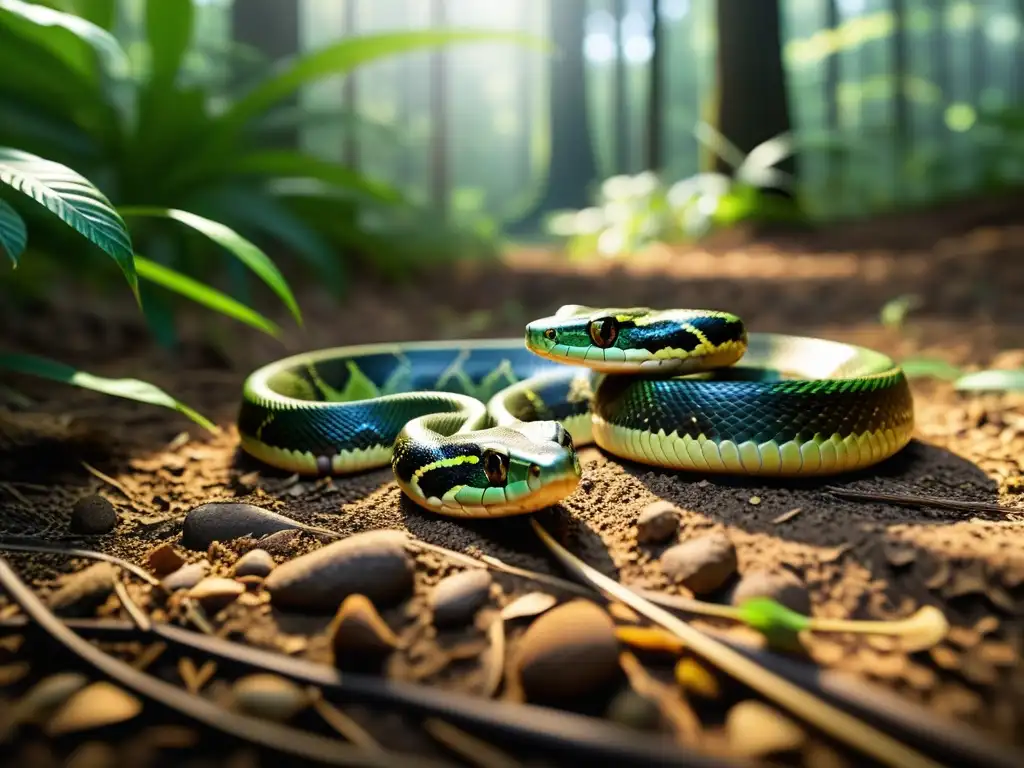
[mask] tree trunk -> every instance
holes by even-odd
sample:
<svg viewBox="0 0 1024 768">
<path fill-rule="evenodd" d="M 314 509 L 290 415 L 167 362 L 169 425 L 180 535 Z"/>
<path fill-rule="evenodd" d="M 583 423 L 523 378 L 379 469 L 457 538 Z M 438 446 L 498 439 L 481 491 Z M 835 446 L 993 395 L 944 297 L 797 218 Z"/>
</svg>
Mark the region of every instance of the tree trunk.
<svg viewBox="0 0 1024 768">
<path fill-rule="evenodd" d="M 232 32 L 234 40 L 256 48 L 272 62 L 295 55 L 300 48 L 298 0 L 235 0 L 231 10 Z M 295 147 L 298 143 L 298 130 L 290 132 L 282 132 L 279 139 L 275 142 L 287 147 Z M 298 97 L 282 102 L 282 105 L 298 105 Z"/>
<path fill-rule="evenodd" d="M 589 187 L 598 179 L 598 170 L 590 132 L 583 51 L 584 29 L 587 0 L 549 0 L 550 16 L 550 35 L 558 52 L 550 58 L 550 140 L 551 154 L 546 189 L 540 200 L 524 218 L 509 227 L 510 231 L 521 233 L 536 232 L 547 212 L 559 209 L 580 209 L 590 204 Z"/>
<path fill-rule="evenodd" d="M 717 129 L 744 153 L 748 153 L 761 143 L 790 131 L 792 126 L 789 107 L 785 73 L 781 52 L 781 32 L 779 0 L 719 0 L 716 4 L 716 18 L 718 34 L 717 67 Z M 776 166 L 782 170 L 795 175 L 797 165 L 794 156 Z M 728 174 L 733 169 L 720 158 L 716 157 L 715 170 Z"/>
</svg>

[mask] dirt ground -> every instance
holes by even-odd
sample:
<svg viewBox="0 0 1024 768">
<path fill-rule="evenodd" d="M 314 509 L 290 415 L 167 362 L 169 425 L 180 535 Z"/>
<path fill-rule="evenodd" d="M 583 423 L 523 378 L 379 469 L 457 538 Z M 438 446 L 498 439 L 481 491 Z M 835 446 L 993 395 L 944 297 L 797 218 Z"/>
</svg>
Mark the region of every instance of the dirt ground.
<svg viewBox="0 0 1024 768">
<path fill-rule="evenodd" d="M 403 501 L 388 469 L 326 482 L 291 479 L 237 455 L 233 423 L 243 377 L 256 366 L 294 350 L 364 342 L 521 335 L 524 323 L 565 303 L 722 308 L 743 316 L 751 330 L 812 334 L 871 346 L 902 359 L 923 354 L 974 368 L 1024 366 L 1024 200 L 965 205 L 831 228 L 819 233 L 755 238 L 732 234 L 692 249 L 658 249 L 630 260 L 569 263 L 545 251 L 517 251 L 496 265 L 474 264 L 425 272 L 401 287 L 360 277 L 340 305 L 311 287 L 300 292 L 307 330 L 289 332 L 283 344 L 199 312 L 182 317 L 183 348 L 175 355 L 152 348 L 129 304 L 108 305 L 71 287 L 51 303 L 24 310 L 0 306 L 5 350 L 41 353 L 106 375 L 137 376 L 159 385 L 215 420 L 225 431 L 214 437 L 171 411 L 29 380 L 9 380 L 27 400 L 8 397 L 7 434 L 0 430 L 0 531 L 117 555 L 147 569 L 153 548 L 168 542 L 190 562 L 206 559 L 215 575 L 229 575 L 238 556 L 257 545 L 252 537 L 219 543 L 202 552 L 181 546 L 185 513 L 206 501 L 242 501 L 345 535 L 382 528 L 403 529 L 417 540 L 475 557 L 487 555 L 519 568 L 566 577 L 523 519 L 469 522 L 433 516 Z M 738 581 L 759 573 L 782 574 L 807 595 L 814 617 L 897 620 L 932 605 L 944 612 L 952 629 L 935 648 L 908 653 L 891 637 L 820 633 L 805 639 L 806 653 L 822 667 L 850 672 L 933 714 L 970 725 L 993 744 L 1024 748 L 1024 500 L 1016 494 L 1024 465 L 1024 395 L 958 395 L 944 382 L 915 381 L 916 439 L 901 455 L 864 473 L 819 483 L 761 483 L 669 473 L 615 460 L 590 447 L 583 450 L 584 484 L 561 507 L 541 516 L 579 558 L 624 584 L 689 596 L 662 573 L 660 555 L 671 545 L 722 531 L 736 550 L 735 570 L 703 599 L 727 603 Z M 484 606 L 463 630 L 434 631 L 430 619 L 430 590 L 463 565 L 435 552 L 416 557 L 414 595 L 381 614 L 402 642 L 377 674 L 475 698 L 518 699 L 515 659 L 530 617 L 504 621 L 506 653 L 497 661 L 490 626 L 504 605 L 538 590 L 566 601 L 570 592 L 498 571 Z M 47 725 L 27 726 L 4 738 L 5 765 L 87 765 L 142 764 L 139 752 L 104 752 L 104 744 L 147 745 L 146 758 L 190 764 L 277 765 L 229 740 L 212 740 L 195 724 L 148 705 L 145 714 L 67 728 L 51 741 Z M 862 756 L 812 731 L 772 749 L 729 734 L 728 708 L 751 695 L 726 685 L 713 696 L 684 698 L 698 729 L 680 732 L 670 709 L 652 720 L 624 695 L 638 683 L 631 677 L 560 708 L 612 719 L 636 731 L 661 731 L 711 754 L 767 759 L 783 765 L 865 765 Z M 537 763 L 544 750 L 501 745 L 518 763 L 487 762 L 482 746 L 471 754 L 396 708 L 348 703 L 340 720 L 300 713 L 291 723 L 353 741 L 353 732 L 401 752 L 478 765 Z M 207 614 L 215 634 L 299 658 L 331 663 L 330 616 L 272 609 L 257 584 L 251 598 Z M 0 694 L 8 720 L 32 684 L 78 663 L 21 633 L 16 605 L 0 602 Z M 232 677 L 223 663 L 203 670 L 204 656 L 137 638 L 102 647 L 170 682 L 199 690 L 210 702 L 229 702 Z M 89 562 L 61 556 L 10 552 L 5 556 L 18 574 L 46 599 Z M 1002 505 L 1006 512 L 917 507 L 840 499 L 827 486 Z M 69 528 L 73 505 L 92 493 L 107 499 L 118 513 L 113 533 L 75 536 Z M 639 543 L 636 518 L 657 499 L 678 506 L 679 530 L 664 544 Z M 635 651 L 650 674 L 678 697 L 673 654 Z M 886 302 L 909 293 L 921 299 L 901 328 L 884 327 L 878 318 Z M 188 625 L 175 605 L 164 606 L 136 579 L 130 592 L 152 617 Z M 304 532 L 272 551 L 279 565 L 323 545 L 322 538 Z M 82 615 L 126 618 L 115 597 Z M 743 640 L 732 624 L 694 621 Z M 109 761 L 80 757 L 88 744 Z M 508 682 L 493 687 L 495 664 Z M 783 725 L 760 719 L 764 731 Z"/>
</svg>

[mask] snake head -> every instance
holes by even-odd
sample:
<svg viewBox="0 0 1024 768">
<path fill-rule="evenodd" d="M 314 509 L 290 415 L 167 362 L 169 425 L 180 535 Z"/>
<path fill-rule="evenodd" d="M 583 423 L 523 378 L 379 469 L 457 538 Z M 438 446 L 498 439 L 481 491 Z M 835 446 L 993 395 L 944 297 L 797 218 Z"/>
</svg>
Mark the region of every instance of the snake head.
<svg viewBox="0 0 1024 768">
<path fill-rule="evenodd" d="M 733 364 L 745 353 L 747 344 L 747 334 L 743 322 L 735 315 L 713 310 L 657 310 L 649 308 L 592 308 L 579 305 L 565 305 L 553 316 L 533 321 L 526 326 L 526 347 L 537 355 L 563 363 L 588 367 L 604 373 L 641 373 L 655 375 L 679 375 Z"/>
<path fill-rule="evenodd" d="M 532 512 L 557 503 L 576 490 L 582 474 L 580 463 L 570 435 L 559 423 L 547 421 L 502 426 L 456 434 L 435 448 L 436 455 L 416 457 L 415 469 L 406 470 L 400 459 L 394 466 L 399 483 L 408 496 L 424 507 L 443 514 L 462 516 L 505 516 Z M 400 435 L 395 453 L 405 450 Z"/>
</svg>

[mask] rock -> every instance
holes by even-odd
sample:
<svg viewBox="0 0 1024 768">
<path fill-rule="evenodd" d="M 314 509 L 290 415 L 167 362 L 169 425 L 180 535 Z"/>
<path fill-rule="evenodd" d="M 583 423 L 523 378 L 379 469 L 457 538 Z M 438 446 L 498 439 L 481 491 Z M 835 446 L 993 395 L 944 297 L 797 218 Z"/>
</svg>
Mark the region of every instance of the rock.
<svg viewBox="0 0 1024 768">
<path fill-rule="evenodd" d="M 117 513 L 110 501 L 100 495 L 87 495 L 77 500 L 73 506 L 70 521 L 71 532 L 89 535 L 98 535 L 108 533 L 114 529 L 117 523 Z"/>
<path fill-rule="evenodd" d="M 378 660 L 399 646 L 398 638 L 381 616 L 371 601 L 362 594 L 353 594 L 345 599 L 332 622 L 329 632 L 336 666 L 343 667 L 353 663 L 361 667 L 368 661 Z"/>
<path fill-rule="evenodd" d="M 489 571 L 481 568 L 474 568 L 443 578 L 431 594 L 431 604 L 433 611 L 435 627 L 447 627 L 470 622 L 480 607 L 487 602 L 491 585 L 493 580 Z"/>
<path fill-rule="evenodd" d="M 255 576 L 266 577 L 274 568 L 276 564 L 273 558 L 266 550 L 260 549 L 253 549 L 241 557 L 234 565 L 234 575 L 239 577 L 250 576 Z"/>
<path fill-rule="evenodd" d="M 811 615 L 811 603 L 808 589 L 798 577 L 788 571 L 770 571 L 758 570 L 744 574 L 733 590 L 731 598 L 732 605 L 738 605 L 742 602 L 754 598 L 769 598 L 796 612 L 806 616 Z"/>
<path fill-rule="evenodd" d="M 583 599 L 574 599 L 547 612 L 532 623 L 522 637 L 516 665 L 524 692 L 528 699 L 536 701 L 569 699 L 595 692 L 616 678 L 619 673 L 618 659 L 619 647 L 613 622 L 607 613 L 594 603 Z"/>
<path fill-rule="evenodd" d="M 607 718 L 616 723 L 638 730 L 656 730 L 662 719 L 661 711 L 655 702 L 628 687 L 618 693 L 614 698 L 605 713 Z"/>
<path fill-rule="evenodd" d="M 506 605 L 501 612 L 501 618 L 507 621 L 522 618 L 531 618 L 543 613 L 556 605 L 558 601 L 556 597 L 545 592 L 534 591 L 523 595 Z"/>
<path fill-rule="evenodd" d="M 663 542 L 676 534 L 679 524 L 681 510 L 676 506 L 664 500 L 659 500 L 645 506 L 639 513 L 637 521 L 637 542 L 642 543 L 658 543 Z"/>
<path fill-rule="evenodd" d="M 208 577 L 199 582 L 188 591 L 187 596 L 199 602 L 203 609 L 210 613 L 216 613 L 235 601 L 246 589 L 244 585 L 232 579 L 215 577 Z"/>
<path fill-rule="evenodd" d="M 118 573 L 117 567 L 110 563 L 101 561 L 67 577 L 62 586 L 50 595 L 48 603 L 51 610 L 61 615 L 81 617 L 90 615 L 105 602 L 114 589 L 114 582 Z"/>
<path fill-rule="evenodd" d="M 303 527 L 299 522 L 262 508 L 250 504 L 231 502 L 211 502 L 195 507 L 186 514 L 182 530 L 182 546 L 197 551 L 206 551 L 214 541 L 227 541 L 248 536 L 259 538 L 265 535 L 288 529 L 299 529 Z"/>
<path fill-rule="evenodd" d="M 734 705 L 729 711 L 726 718 L 725 727 L 731 747 L 739 756 L 755 758 L 775 754 L 795 751 L 803 746 L 806 740 L 806 734 L 802 728 L 772 707 L 757 700 L 747 700 Z"/>
<path fill-rule="evenodd" d="M 662 571 L 671 581 L 680 583 L 696 595 L 704 595 L 716 590 L 725 584 L 735 573 L 737 566 L 737 557 L 735 548 L 730 538 L 723 533 L 713 533 L 704 535 L 674 546 L 665 551 L 661 558 Z"/>
<path fill-rule="evenodd" d="M 334 611 L 348 595 L 362 594 L 375 604 L 383 605 L 396 602 L 411 594 L 414 582 L 413 564 L 406 549 L 407 536 L 401 530 L 380 529 L 356 534 L 279 565 L 266 577 L 265 586 L 277 607 L 297 610 Z"/>
<path fill-rule="evenodd" d="M 286 529 L 267 535 L 258 540 L 259 547 L 271 554 L 284 555 L 290 554 L 291 548 L 295 540 L 300 534 L 299 529 Z"/>
<path fill-rule="evenodd" d="M 6 735 L 7 729 L 14 727 L 21 723 L 33 723 L 43 721 L 75 693 L 87 685 L 89 681 L 84 675 L 74 672 L 65 672 L 49 676 L 39 681 L 11 706 L 7 714 L 0 723 L 0 734 Z"/>
<path fill-rule="evenodd" d="M 163 584 L 166 589 L 173 592 L 179 589 L 190 589 L 199 583 L 206 575 L 209 569 L 209 562 L 204 559 L 197 562 L 185 565 L 181 567 L 163 579 Z"/>
<path fill-rule="evenodd" d="M 100 681 L 83 688 L 71 696 L 47 723 L 45 730 L 48 736 L 57 736 L 124 722 L 137 716 L 142 710 L 142 704 L 140 700 L 122 689 L 105 681 Z"/>
<path fill-rule="evenodd" d="M 151 571 L 155 574 L 162 577 L 170 574 L 176 571 L 184 565 L 186 561 L 182 555 L 171 545 L 167 543 L 163 543 L 149 551 L 147 555 L 147 563 Z"/>
<path fill-rule="evenodd" d="M 258 673 L 241 678 L 235 682 L 232 691 L 235 707 L 244 713 L 274 721 L 281 722 L 289 720 L 308 706 L 310 702 L 309 696 L 303 688 L 291 681 L 280 676 L 268 673 Z"/>
</svg>

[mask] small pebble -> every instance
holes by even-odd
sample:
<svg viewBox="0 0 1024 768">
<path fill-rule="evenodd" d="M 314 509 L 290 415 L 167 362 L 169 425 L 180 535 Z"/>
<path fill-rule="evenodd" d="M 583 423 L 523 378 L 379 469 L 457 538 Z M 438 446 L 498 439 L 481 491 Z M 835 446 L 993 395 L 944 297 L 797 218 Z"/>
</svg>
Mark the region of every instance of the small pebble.
<svg viewBox="0 0 1024 768">
<path fill-rule="evenodd" d="M 467 623 L 471 621 L 479 608 L 487 602 L 491 585 L 493 580 L 489 570 L 477 568 L 457 573 L 442 579 L 434 589 L 430 600 L 433 611 L 435 627 L 447 627 Z"/>
<path fill-rule="evenodd" d="M 166 589 L 172 592 L 181 589 L 190 589 L 198 584 L 206 575 L 210 566 L 208 561 L 204 559 L 197 562 L 184 565 L 163 579 L 163 584 Z"/>
<path fill-rule="evenodd" d="M 616 678 L 620 671 L 618 663 L 619 644 L 615 634 L 615 626 L 608 614 L 593 602 L 582 599 L 574 599 L 547 612 L 533 622 L 521 638 L 517 666 L 524 693 L 529 700 L 539 701 L 576 698 L 595 692 Z"/>
<path fill-rule="evenodd" d="M 399 639 L 380 615 L 371 601 L 363 595 L 354 594 L 345 599 L 331 625 L 330 634 L 336 665 L 340 667 L 351 661 L 361 663 L 367 657 L 382 657 L 398 647 Z"/>
<path fill-rule="evenodd" d="M 297 521 L 254 505 L 234 502 L 211 502 L 195 507 L 186 514 L 182 529 L 182 546 L 192 550 L 205 552 L 214 541 L 227 541 L 248 536 L 259 538 L 265 535 L 288 529 L 298 529 L 303 526 Z"/>
<path fill-rule="evenodd" d="M 110 501 L 100 495 L 87 495 L 77 500 L 73 506 L 71 515 L 70 526 L 72 532 L 90 535 L 97 535 L 109 533 L 117 526 L 117 513 Z"/>
<path fill-rule="evenodd" d="M 786 570 L 774 571 L 757 570 L 744 574 L 733 590 L 731 598 L 732 605 L 738 605 L 742 602 L 754 598 L 769 598 L 796 612 L 806 616 L 811 615 L 811 602 L 808 589 L 797 576 Z"/>
<path fill-rule="evenodd" d="M 11 727 L 23 722 L 28 723 L 40 722 L 49 716 L 75 693 L 87 685 L 89 681 L 84 675 L 74 672 L 65 672 L 52 675 L 42 679 L 34 685 L 19 699 L 11 706 L 0 727 L 0 733 Z"/>
<path fill-rule="evenodd" d="M 216 577 L 209 577 L 202 580 L 188 591 L 187 596 L 197 601 L 209 613 L 216 613 L 235 601 L 246 589 L 244 585 L 232 579 Z"/>
<path fill-rule="evenodd" d="M 630 688 L 625 688 L 614 697 L 605 714 L 608 719 L 616 723 L 639 730 L 656 730 L 662 719 L 661 711 L 655 702 Z"/>
<path fill-rule="evenodd" d="M 725 533 L 710 533 L 671 547 L 661 555 L 661 570 L 670 581 L 680 583 L 696 595 L 703 595 L 713 592 L 721 587 L 735 574 L 737 567 L 737 553 L 731 540 Z"/>
<path fill-rule="evenodd" d="M 639 543 L 660 543 L 675 535 L 678 530 L 681 510 L 676 506 L 665 500 L 659 500 L 645 506 L 640 512 L 637 521 L 637 539 Z"/>
<path fill-rule="evenodd" d="M 279 531 L 275 533 L 269 534 L 259 539 L 258 546 L 271 554 L 284 555 L 290 555 L 294 540 L 300 536 L 300 531 L 296 529 L 289 529 Z"/>
<path fill-rule="evenodd" d="M 399 530 L 381 529 L 355 534 L 279 565 L 267 577 L 265 584 L 274 604 L 284 609 L 318 611 L 335 611 L 346 597 L 353 594 L 363 594 L 375 604 L 387 605 L 410 596 L 414 583 L 413 563 L 406 548 L 407 535 Z"/>
<path fill-rule="evenodd" d="M 255 576 L 266 577 L 274 568 L 276 564 L 273 558 L 266 550 L 260 549 L 253 549 L 245 554 L 235 563 L 234 570 L 234 575 L 239 577 L 250 576 Z"/>
<path fill-rule="evenodd" d="M 522 618 L 534 617 L 546 611 L 556 605 L 558 601 L 556 597 L 546 593 L 535 591 L 523 595 L 506 605 L 501 612 L 501 618 L 507 621 Z"/>
<path fill-rule="evenodd" d="M 50 609 L 64 616 L 82 617 L 92 615 L 98 607 L 105 602 L 114 589 L 114 583 L 118 573 L 117 567 L 110 563 L 101 561 L 93 564 L 78 572 L 67 577 L 61 587 L 51 594 L 48 601 Z"/>
<path fill-rule="evenodd" d="M 163 543 L 149 551 L 147 555 L 147 563 L 151 571 L 155 574 L 162 577 L 171 574 L 183 566 L 186 562 L 183 556 L 171 545 L 167 543 Z"/>
<path fill-rule="evenodd" d="M 235 707 L 244 713 L 278 722 L 284 722 L 289 720 L 308 706 L 310 702 L 309 696 L 303 688 L 288 679 L 269 673 L 258 673 L 241 678 L 234 683 L 232 691 Z"/>
<path fill-rule="evenodd" d="M 142 704 L 139 699 L 117 686 L 105 681 L 99 681 L 79 690 L 69 698 L 47 723 L 45 730 L 50 737 L 83 731 L 127 721 L 137 716 L 142 710 Z"/>
<path fill-rule="evenodd" d="M 770 755 L 795 751 L 803 746 L 806 740 L 806 734 L 802 728 L 774 708 L 756 700 L 747 700 L 734 705 L 727 714 L 725 726 L 731 747 L 740 756 L 755 758 Z"/>
</svg>

